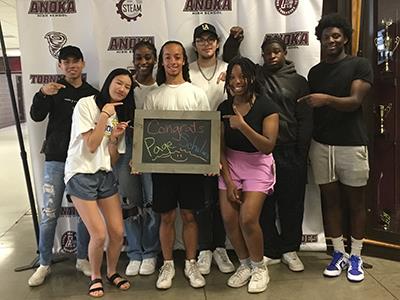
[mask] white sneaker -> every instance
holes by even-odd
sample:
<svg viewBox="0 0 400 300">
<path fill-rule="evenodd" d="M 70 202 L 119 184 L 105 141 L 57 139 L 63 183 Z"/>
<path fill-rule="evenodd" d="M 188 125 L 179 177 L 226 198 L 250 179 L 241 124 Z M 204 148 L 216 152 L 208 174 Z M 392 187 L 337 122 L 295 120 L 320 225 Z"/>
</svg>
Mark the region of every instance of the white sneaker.
<svg viewBox="0 0 400 300">
<path fill-rule="evenodd" d="M 39 286 L 43 283 L 47 275 L 50 274 L 50 266 L 48 266 L 40 265 L 29 279 L 28 281 L 28 285 L 32 287 Z"/>
<path fill-rule="evenodd" d="M 140 267 L 142 262 L 137 260 L 130 260 L 130 261 L 126 269 L 125 274 L 128 276 L 133 276 L 138 275 Z"/>
<path fill-rule="evenodd" d="M 219 269 L 222 273 L 230 273 L 236 270 L 235 269 L 235 268 L 229 257 L 225 248 L 216 248 L 213 253 L 213 257 Z"/>
<path fill-rule="evenodd" d="M 88 260 L 86 259 L 77 259 L 76 264 L 76 268 L 77 270 L 82 272 L 85 276 L 90 277 L 92 273 L 91 270 L 91 266 Z"/>
<path fill-rule="evenodd" d="M 260 293 L 266 290 L 270 279 L 269 277 L 268 270 L 266 266 L 262 267 L 254 267 L 252 271 L 251 272 L 251 278 L 248 287 L 248 292 L 251 293 Z"/>
<path fill-rule="evenodd" d="M 212 260 L 213 255 L 212 251 L 208 250 L 202 250 L 204 251 L 200 251 L 197 261 L 198 268 L 200 272 L 202 275 L 206 275 L 210 273 L 210 271 Z"/>
<path fill-rule="evenodd" d="M 251 275 L 251 271 L 250 266 L 241 264 L 233 275 L 228 279 L 227 284 L 229 286 L 234 288 L 238 288 L 243 286 L 247 284 L 250 279 Z"/>
<path fill-rule="evenodd" d="M 281 262 L 281 259 L 276 259 L 265 256 L 264 257 L 264 262 L 266 265 L 266 266 L 278 264 Z"/>
<path fill-rule="evenodd" d="M 156 287 L 159 289 L 169 289 L 172 285 L 172 279 L 174 278 L 175 274 L 175 270 L 173 262 L 165 262 L 164 260 L 164 263 L 160 270 L 160 272 L 156 283 Z"/>
<path fill-rule="evenodd" d="M 157 259 L 156 257 L 152 257 L 154 258 L 149 258 L 143 259 L 143 260 L 140 266 L 139 274 L 142 275 L 150 275 L 154 273 L 155 271 Z"/>
<path fill-rule="evenodd" d="M 290 270 L 294 272 L 299 272 L 304 271 L 304 266 L 302 262 L 298 256 L 296 252 L 287 252 L 282 255 L 282 262 L 287 265 Z"/>
<path fill-rule="evenodd" d="M 195 259 L 190 259 L 192 260 L 185 260 L 185 265 L 184 272 L 185 276 L 189 279 L 190 285 L 194 288 L 199 288 L 204 287 L 206 283 L 205 279 L 200 272 Z"/>
</svg>

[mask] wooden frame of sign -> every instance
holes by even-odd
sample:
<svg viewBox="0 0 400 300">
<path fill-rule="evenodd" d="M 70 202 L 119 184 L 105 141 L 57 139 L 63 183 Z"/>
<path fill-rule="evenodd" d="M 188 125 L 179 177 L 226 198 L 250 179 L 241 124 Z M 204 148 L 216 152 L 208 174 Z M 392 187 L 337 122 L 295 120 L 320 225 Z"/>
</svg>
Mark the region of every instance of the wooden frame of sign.
<svg viewBox="0 0 400 300">
<path fill-rule="evenodd" d="M 220 158 L 220 112 L 212 111 L 165 111 L 135 110 L 134 132 L 132 162 L 132 172 L 169 173 L 206 174 L 210 173 L 219 174 Z"/>
</svg>

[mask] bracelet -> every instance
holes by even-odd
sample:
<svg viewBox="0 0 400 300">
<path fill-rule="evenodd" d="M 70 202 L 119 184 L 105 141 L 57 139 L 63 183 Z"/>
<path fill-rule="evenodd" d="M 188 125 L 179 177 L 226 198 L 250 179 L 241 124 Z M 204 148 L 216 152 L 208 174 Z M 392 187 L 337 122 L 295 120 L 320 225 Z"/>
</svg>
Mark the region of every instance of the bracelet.
<svg viewBox="0 0 400 300">
<path fill-rule="evenodd" d="M 113 115 L 110 114 L 106 111 L 102 110 L 101 112 L 105 113 L 109 118 Z"/>
<path fill-rule="evenodd" d="M 116 145 L 118 144 L 118 139 L 115 139 L 113 142 L 110 137 L 109 144 Z"/>
</svg>

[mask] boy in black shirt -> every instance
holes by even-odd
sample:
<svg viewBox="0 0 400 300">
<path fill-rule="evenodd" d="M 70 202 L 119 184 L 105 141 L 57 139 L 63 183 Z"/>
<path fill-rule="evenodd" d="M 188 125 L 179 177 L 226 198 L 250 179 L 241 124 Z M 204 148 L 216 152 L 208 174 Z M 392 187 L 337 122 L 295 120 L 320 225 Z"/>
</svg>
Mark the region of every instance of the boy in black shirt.
<svg viewBox="0 0 400 300">
<path fill-rule="evenodd" d="M 50 272 L 50 267 L 54 237 L 65 187 L 64 182 L 64 169 L 70 137 L 73 108 L 80 98 L 99 93 L 96 89 L 82 80 L 82 71 L 85 65 L 80 49 L 74 46 L 64 46 L 59 53 L 59 67 L 65 76 L 58 81 L 46 84 L 35 94 L 30 111 L 31 119 L 37 122 L 42 122 L 48 115 L 48 122 L 45 140 L 41 151 L 45 154 L 42 215 L 40 224 L 39 249 L 40 266 L 28 280 L 29 286 L 39 286 L 44 282 L 45 278 Z M 89 235 L 83 222 L 79 219 L 77 233 L 77 259 L 76 268 L 87 276 L 91 275 L 90 265 L 87 259 Z"/>
<path fill-rule="evenodd" d="M 373 74 L 370 64 L 365 58 L 349 56 L 345 52 L 344 47 L 351 38 L 352 30 L 350 24 L 338 14 L 323 16 L 316 28 L 316 35 L 321 44 L 325 59 L 311 69 L 308 75 L 311 94 L 300 99 L 314 108 L 314 127 L 313 138 L 310 148 L 310 157 L 315 179 L 321 191 L 323 219 L 326 236 L 331 238 L 334 249 L 332 262 L 325 269 L 323 274 L 328 277 L 335 277 L 340 275 L 342 271 L 347 268 L 347 279 L 357 282 L 364 280 L 364 272 L 362 268 L 361 250 L 366 222 L 366 211 L 365 188 L 369 174 L 366 128 L 364 124 L 361 104 L 370 88 L 373 80 Z M 351 251 L 350 256 L 345 253 L 343 240 L 342 221 L 343 209 L 341 205 L 342 196 L 348 201 L 351 224 Z"/>
</svg>

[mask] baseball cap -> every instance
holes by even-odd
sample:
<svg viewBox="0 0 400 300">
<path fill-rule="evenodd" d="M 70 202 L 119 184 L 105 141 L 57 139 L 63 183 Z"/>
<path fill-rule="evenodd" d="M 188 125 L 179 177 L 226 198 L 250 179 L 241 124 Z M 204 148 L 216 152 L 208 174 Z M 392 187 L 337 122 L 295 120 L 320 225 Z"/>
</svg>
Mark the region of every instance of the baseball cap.
<svg viewBox="0 0 400 300">
<path fill-rule="evenodd" d="M 193 37 L 194 41 L 195 39 L 200 37 L 203 33 L 207 33 L 205 32 L 215 35 L 218 39 L 218 35 L 216 31 L 216 28 L 212 25 L 208 23 L 203 23 L 195 28 Z"/>
<path fill-rule="evenodd" d="M 81 51 L 78 47 L 69 45 L 60 49 L 58 59 L 60 63 L 62 59 L 63 60 L 64 60 L 70 57 L 71 57 L 78 59 L 82 59 L 83 61 L 83 55 Z"/>
</svg>

